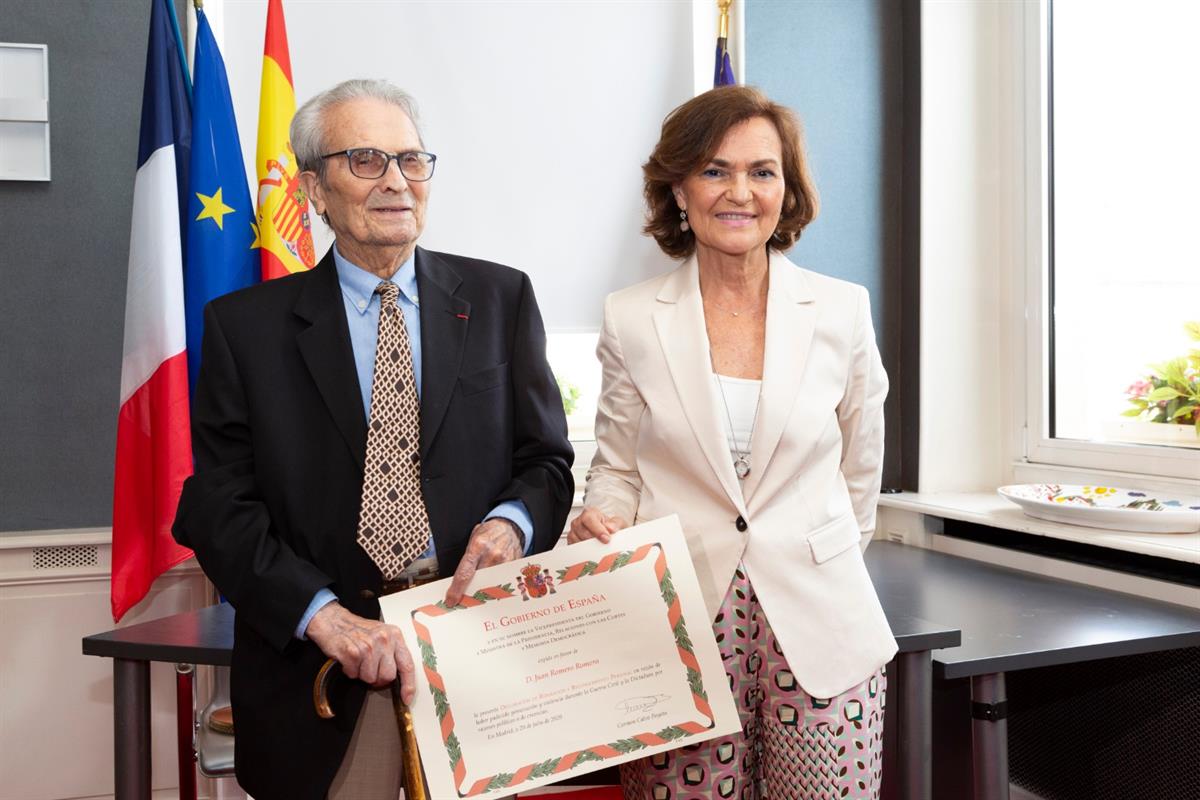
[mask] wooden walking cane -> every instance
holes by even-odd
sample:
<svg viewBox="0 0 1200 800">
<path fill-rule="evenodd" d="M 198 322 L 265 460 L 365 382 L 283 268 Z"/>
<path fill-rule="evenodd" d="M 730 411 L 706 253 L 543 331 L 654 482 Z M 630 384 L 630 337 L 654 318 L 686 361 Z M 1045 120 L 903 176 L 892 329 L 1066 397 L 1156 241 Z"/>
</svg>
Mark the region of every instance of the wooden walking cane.
<svg viewBox="0 0 1200 800">
<path fill-rule="evenodd" d="M 391 686 L 392 699 L 402 745 L 402 782 L 405 800 L 430 800 L 424 781 L 411 711 L 401 699 L 399 678 Z M 321 719 L 332 719 L 335 715 L 328 701 L 327 691 L 329 682 L 335 669 L 339 667 L 338 662 L 332 658 L 327 660 L 319 671 L 313 685 L 313 700 L 316 712 Z"/>
</svg>

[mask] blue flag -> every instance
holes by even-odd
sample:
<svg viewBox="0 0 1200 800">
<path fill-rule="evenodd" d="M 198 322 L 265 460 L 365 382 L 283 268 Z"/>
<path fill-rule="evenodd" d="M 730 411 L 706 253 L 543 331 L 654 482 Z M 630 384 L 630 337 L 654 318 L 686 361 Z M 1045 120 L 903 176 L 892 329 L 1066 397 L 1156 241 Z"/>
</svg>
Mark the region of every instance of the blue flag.
<svg viewBox="0 0 1200 800">
<path fill-rule="evenodd" d="M 187 224 L 187 194 L 191 136 L 190 80 L 182 54 L 177 22 L 171 0 L 152 0 L 150 33 L 144 85 L 138 159 L 138 169 L 142 168 L 153 153 L 166 145 L 172 145 L 181 238 L 186 242 Z"/>
<path fill-rule="evenodd" d="M 726 85 L 732 85 L 736 83 L 730 58 L 727 47 L 727 37 L 719 37 L 717 42 L 715 58 L 714 79 L 713 84 L 714 88 Z"/>
<path fill-rule="evenodd" d="M 192 130 L 186 266 L 184 279 L 189 385 L 194 392 L 200 364 L 204 305 L 216 297 L 259 281 L 260 263 L 254 227 L 255 209 L 251 199 L 224 63 L 204 12 L 198 9 L 193 75 Z"/>
</svg>

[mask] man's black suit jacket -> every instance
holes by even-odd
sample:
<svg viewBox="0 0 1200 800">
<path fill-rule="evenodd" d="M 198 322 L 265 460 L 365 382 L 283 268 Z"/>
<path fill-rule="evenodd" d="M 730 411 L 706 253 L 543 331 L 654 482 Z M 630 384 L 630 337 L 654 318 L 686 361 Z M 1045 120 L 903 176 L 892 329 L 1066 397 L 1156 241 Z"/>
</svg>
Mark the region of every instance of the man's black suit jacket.
<svg viewBox="0 0 1200 800">
<path fill-rule="evenodd" d="M 312 642 L 294 639 L 294 630 L 317 590 L 328 586 L 355 615 L 378 619 L 381 574 L 356 541 L 366 442 L 366 421 L 332 252 L 314 270 L 275 280 L 214 300 L 206 310 L 201 369 L 192 414 L 195 473 L 184 486 L 173 531 L 178 541 L 194 550 L 203 570 L 237 609 L 231 685 L 236 732 L 236 766 L 239 783 L 256 798 L 323 798 L 344 754 L 365 695 L 362 682 L 342 680 L 333 699 L 336 717 L 326 722 L 315 716 L 310 689 L 324 656 Z M 500 501 L 521 499 L 533 519 L 533 552 L 550 549 L 561 533 L 573 494 L 572 459 L 560 395 L 545 358 L 545 332 L 530 283 L 525 274 L 498 264 L 416 249 L 422 353 L 421 446 L 423 492 L 442 575 L 453 573 L 474 526 Z"/>
</svg>

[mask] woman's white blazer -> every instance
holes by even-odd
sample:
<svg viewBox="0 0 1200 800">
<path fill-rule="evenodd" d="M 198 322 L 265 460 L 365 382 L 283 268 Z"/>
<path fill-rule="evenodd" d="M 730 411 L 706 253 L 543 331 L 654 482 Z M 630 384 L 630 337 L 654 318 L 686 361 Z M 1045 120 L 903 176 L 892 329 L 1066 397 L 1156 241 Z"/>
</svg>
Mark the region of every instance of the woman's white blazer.
<svg viewBox="0 0 1200 800">
<path fill-rule="evenodd" d="M 852 687 L 892 658 L 897 648 L 861 556 L 874 531 L 884 442 L 883 406 L 888 384 L 875 341 L 866 289 L 796 267 L 782 255 L 770 254 L 762 396 L 751 443 L 752 473 L 739 483 L 721 421 L 725 412 L 714 386 L 696 260 L 690 258 L 674 271 L 607 296 L 597 352 L 604 372 L 596 424 L 597 451 L 587 476 L 585 503 L 634 524 L 677 513 L 681 521 L 710 616 L 716 616 L 738 564 L 742 563 L 796 679 L 810 695 L 827 699 Z"/>
</svg>

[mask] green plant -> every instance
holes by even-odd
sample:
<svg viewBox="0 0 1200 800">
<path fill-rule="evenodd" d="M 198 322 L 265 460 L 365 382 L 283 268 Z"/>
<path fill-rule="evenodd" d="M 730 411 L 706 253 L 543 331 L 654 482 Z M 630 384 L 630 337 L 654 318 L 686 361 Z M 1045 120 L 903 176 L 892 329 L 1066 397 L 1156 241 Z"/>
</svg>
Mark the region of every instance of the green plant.
<svg viewBox="0 0 1200 800">
<path fill-rule="evenodd" d="M 581 393 L 578 387 L 571 383 L 560 378 L 556 378 L 562 401 L 565 415 L 569 416 L 574 412 L 577 406 Z"/>
<path fill-rule="evenodd" d="M 1194 347 L 1186 355 L 1162 363 L 1149 365 L 1150 374 L 1136 381 L 1127 388 L 1126 393 L 1133 407 L 1123 412 L 1124 416 L 1140 418 L 1145 421 L 1159 423 L 1194 424 L 1197 437 L 1200 437 L 1200 348 Z M 1191 340 L 1200 343 L 1200 322 L 1187 322 L 1185 328 Z"/>
</svg>

